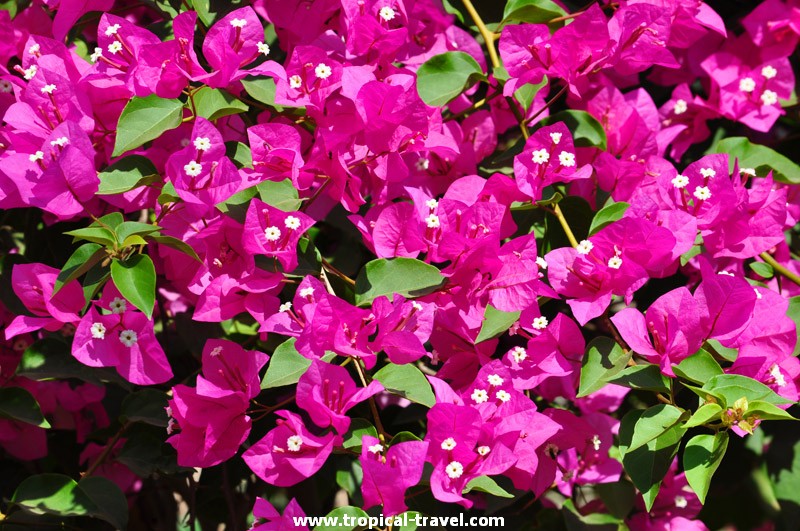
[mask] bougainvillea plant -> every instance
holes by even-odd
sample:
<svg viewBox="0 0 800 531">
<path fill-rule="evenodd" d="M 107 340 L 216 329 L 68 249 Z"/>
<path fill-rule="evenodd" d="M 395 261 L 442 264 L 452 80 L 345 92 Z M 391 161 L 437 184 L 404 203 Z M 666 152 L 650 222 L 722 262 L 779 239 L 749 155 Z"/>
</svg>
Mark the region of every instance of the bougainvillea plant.
<svg viewBox="0 0 800 531">
<path fill-rule="evenodd" d="M 457 0 L 8 0 L 0 2 L 0 519 L 1 529 L 286 529 L 315 527 L 296 518 L 328 515 L 351 518 L 337 526 L 322 522 L 315 529 L 357 529 L 357 519 L 369 516 L 500 516 L 509 529 L 617 530 L 795 529 L 800 515 L 800 428 L 795 421 L 800 382 L 800 165 L 800 121 L 795 86 L 800 36 L 800 1 L 514 0 L 504 2 Z M 401 528 L 384 518 L 380 530 Z"/>
</svg>

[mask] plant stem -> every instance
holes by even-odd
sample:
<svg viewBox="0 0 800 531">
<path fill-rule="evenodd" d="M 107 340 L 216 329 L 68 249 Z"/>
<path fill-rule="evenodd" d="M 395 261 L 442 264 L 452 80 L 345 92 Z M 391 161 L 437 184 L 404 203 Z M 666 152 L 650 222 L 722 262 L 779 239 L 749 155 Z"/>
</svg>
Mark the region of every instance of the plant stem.
<svg viewBox="0 0 800 531">
<path fill-rule="evenodd" d="M 529 125 L 539 116 L 546 110 L 550 108 L 550 106 L 566 92 L 568 85 L 564 85 L 551 99 L 546 102 L 544 106 L 540 109 L 532 116 L 524 122 L 527 125 Z"/>
<path fill-rule="evenodd" d="M 494 45 L 494 35 L 488 29 L 470 0 L 461 0 L 464 6 L 472 18 L 484 40 L 492 66 L 496 68 L 500 66 L 500 61 Z"/>
<path fill-rule="evenodd" d="M 567 221 L 562 212 L 558 204 L 555 204 L 553 210 L 554 215 L 556 216 L 564 231 L 570 243 L 573 248 L 578 248 L 578 242 L 575 237 L 569 226 Z"/>
<path fill-rule="evenodd" d="M 107 444 L 103 451 L 89 467 L 83 475 L 83 477 L 91 476 L 108 457 L 113 450 L 116 444 L 127 429 L 129 424 L 125 422 L 111 440 Z"/>
<path fill-rule="evenodd" d="M 776 271 L 787 278 L 792 281 L 796 284 L 800 285 L 800 276 L 792 272 L 785 267 L 779 263 L 770 255 L 766 252 L 762 252 L 759 256 L 767 263 Z"/>
<path fill-rule="evenodd" d="M 388 435 L 383 428 L 374 398 L 371 395 L 368 400 L 369 404 L 376 426 L 380 441 L 385 442 L 386 435 Z M 356 357 L 354 365 L 361 381 L 362 384 L 366 389 L 367 385 L 363 366 L 362 368 L 362 360 Z"/>
</svg>

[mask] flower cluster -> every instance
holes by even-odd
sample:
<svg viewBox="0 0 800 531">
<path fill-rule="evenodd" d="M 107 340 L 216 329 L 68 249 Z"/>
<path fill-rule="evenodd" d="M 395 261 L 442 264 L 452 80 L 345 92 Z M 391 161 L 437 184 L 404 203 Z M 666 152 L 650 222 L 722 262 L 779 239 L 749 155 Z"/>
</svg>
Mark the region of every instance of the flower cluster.
<svg viewBox="0 0 800 531">
<path fill-rule="evenodd" d="M 571 12 L 560 2 L 514 0 L 491 29 L 469 0 L 460 9 L 440 0 L 257 0 L 234 3 L 35 0 L 0 10 L 0 282 L 0 446 L 14 460 L 43 460 L 44 475 L 26 479 L 13 495 L 14 512 L 102 518 L 120 528 L 119 497 L 144 500 L 152 477 L 177 477 L 175 492 L 204 526 L 225 522 L 241 528 L 254 504 L 254 529 L 293 528 L 293 518 L 345 505 L 351 514 L 437 511 L 437 502 L 498 514 L 562 513 L 569 527 L 602 521 L 637 529 L 707 529 L 698 516 L 727 448 L 754 452 L 771 421 L 793 419 L 789 408 L 800 400 L 798 346 L 800 167 L 787 157 L 798 128 L 794 75 L 800 31 L 800 4 L 795 0 L 767 0 L 730 20 L 698 0 L 629 0 L 592 2 Z M 69 511 L 30 487 L 27 481 L 61 482 L 78 500 Z M 73 463 L 44 462 L 66 438 L 80 449 Z M 197 499 L 218 490 L 228 517 L 205 514 Z M 98 477 L 106 478 L 110 499 L 97 499 Z"/>
</svg>

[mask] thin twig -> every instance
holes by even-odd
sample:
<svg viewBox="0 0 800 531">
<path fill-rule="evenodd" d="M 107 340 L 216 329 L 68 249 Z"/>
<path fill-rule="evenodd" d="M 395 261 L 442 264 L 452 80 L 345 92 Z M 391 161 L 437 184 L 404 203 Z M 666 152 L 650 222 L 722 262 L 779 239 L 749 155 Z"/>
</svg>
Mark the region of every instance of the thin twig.
<svg viewBox="0 0 800 531">
<path fill-rule="evenodd" d="M 759 256 L 775 270 L 785 277 L 792 281 L 796 284 L 800 285 L 800 276 L 792 272 L 788 269 L 779 263 L 770 255 L 766 252 L 762 252 Z"/>
</svg>

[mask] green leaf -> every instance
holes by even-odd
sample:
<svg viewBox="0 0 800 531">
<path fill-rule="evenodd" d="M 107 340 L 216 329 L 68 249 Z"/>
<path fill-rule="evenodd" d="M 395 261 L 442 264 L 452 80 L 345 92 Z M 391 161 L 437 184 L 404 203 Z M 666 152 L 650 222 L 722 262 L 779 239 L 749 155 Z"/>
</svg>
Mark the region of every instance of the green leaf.
<svg viewBox="0 0 800 531">
<path fill-rule="evenodd" d="M 352 418 L 350 426 L 344 437 L 343 447 L 354 451 L 360 453 L 362 444 L 362 437 L 368 435 L 378 438 L 377 429 L 368 420 L 361 418 Z"/>
<path fill-rule="evenodd" d="M 124 262 L 114 260 L 111 265 L 111 276 L 115 285 L 122 295 L 151 320 L 155 302 L 156 274 L 154 264 L 148 255 L 137 254 L 130 257 Z"/>
<path fill-rule="evenodd" d="M 608 379 L 608 383 L 624 386 L 633 389 L 640 389 L 658 392 L 669 393 L 670 389 L 669 384 L 669 379 L 661 373 L 659 366 L 652 364 L 642 364 L 624 368 L 620 373 L 613 377 Z"/>
<path fill-rule="evenodd" d="M 378 259 L 368 262 L 358 275 L 355 286 L 355 301 L 357 306 L 365 306 L 371 304 L 373 300 L 381 296 L 387 296 L 390 300 L 395 292 L 407 298 L 420 296 L 430 293 L 443 284 L 445 279 L 436 267 L 416 259 L 408 258 L 394 258 L 392 259 Z"/>
<path fill-rule="evenodd" d="M 112 524 L 117 530 L 126 530 L 128 523 L 128 504 L 126 496 L 114 482 L 104 477 L 95 476 L 81 478 L 77 485 L 77 489 L 83 492 L 95 507 L 89 514 Z"/>
<path fill-rule="evenodd" d="M 11 501 L 32 514 L 52 514 L 62 516 L 86 516 L 96 510 L 96 506 L 82 490 L 78 489 L 78 484 L 70 477 L 59 474 L 46 473 L 28 477 L 17 487 Z"/>
<path fill-rule="evenodd" d="M 774 271 L 773 267 L 769 264 L 764 262 L 753 262 L 749 264 L 750 269 L 756 273 L 756 274 L 765 279 L 771 279 L 774 275 Z"/>
<path fill-rule="evenodd" d="M 546 75 L 539 84 L 526 83 L 514 91 L 514 96 L 526 112 L 528 111 L 535 97 L 538 93 L 549 81 Z"/>
<path fill-rule="evenodd" d="M 745 414 L 746 418 L 752 415 L 754 415 L 762 420 L 798 420 L 786 411 L 778 407 L 771 403 L 759 400 L 757 401 L 749 402 L 749 406 Z"/>
<path fill-rule="evenodd" d="M 687 481 L 699 498 L 700 502 L 704 504 L 710 486 L 711 478 L 719 466 L 727 448 L 729 437 L 727 432 L 720 432 L 715 435 L 706 434 L 696 435 L 686 445 L 683 457 L 683 464 Z"/>
<path fill-rule="evenodd" d="M 738 349 L 725 347 L 716 339 L 707 339 L 703 348 L 707 348 L 711 353 L 716 354 L 726 360 L 732 362 L 736 361 L 738 354 Z"/>
<path fill-rule="evenodd" d="M 162 133 L 180 126 L 182 116 L 183 103 L 176 99 L 163 99 L 154 94 L 144 98 L 134 97 L 127 103 L 120 116 L 118 124 L 115 145 L 112 156 L 116 157 L 130 150 L 135 149 L 152 140 L 157 139 Z"/>
<path fill-rule="evenodd" d="M 499 336 L 509 329 L 519 318 L 521 312 L 507 312 L 498 310 L 489 304 L 487 304 L 484 314 L 484 319 L 478 336 L 475 341 L 476 344 L 489 339 Z"/>
<path fill-rule="evenodd" d="M 302 356 L 295 348 L 296 338 L 290 338 L 277 347 L 271 356 L 266 373 L 261 383 L 261 389 L 266 389 L 295 384 L 311 364 L 311 360 Z M 322 361 L 328 361 L 334 358 L 335 354 L 329 353 L 322 357 Z"/>
<path fill-rule="evenodd" d="M 719 364 L 710 353 L 702 348 L 694 354 L 685 359 L 678 364 L 673 366 L 673 372 L 679 377 L 697 384 L 702 384 L 714 376 L 723 374 L 723 370 Z"/>
<path fill-rule="evenodd" d="M 584 397 L 602 388 L 609 380 L 618 375 L 626 366 L 631 354 L 626 354 L 616 342 L 607 337 L 598 337 L 591 341 L 584 356 L 581 370 L 578 397 Z"/>
<path fill-rule="evenodd" d="M 403 442 L 414 441 L 420 441 L 421 439 L 413 433 L 406 431 L 402 431 L 397 433 L 392 437 L 390 442 L 390 446 Z"/>
<path fill-rule="evenodd" d="M 595 215 L 590 226 L 589 235 L 593 235 L 601 229 L 617 220 L 621 219 L 630 205 L 625 202 L 616 202 L 605 207 L 598 211 Z"/>
<path fill-rule="evenodd" d="M 800 337 L 800 296 L 796 296 L 789 299 L 789 305 L 785 314 L 794 321 L 796 334 Z M 798 341 L 792 354 L 794 356 L 800 355 L 800 341 Z"/>
<path fill-rule="evenodd" d="M 242 85 L 249 96 L 258 101 L 272 107 L 275 107 L 275 101 L 276 87 L 274 79 L 269 77 L 259 78 L 253 78 L 252 77 L 241 80 Z"/>
<path fill-rule="evenodd" d="M 342 525 L 345 515 L 349 517 L 348 522 L 356 522 L 360 518 L 368 519 L 369 515 L 361 509 L 353 506 L 346 506 L 344 507 L 339 507 L 330 512 L 324 517 L 323 522 L 330 521 L 337 521 L 341 524 L 329 526 L 324 523 L 316 526 L 313 531 L 350 531 L 356 529 L 358 525 Z"/>
<path fill-rule="evenodd" d="M 72 356 L 70 345 L 58 339 L 51 337 L 46 337 L 35 342 L 25 350 L 16 371 L 16 375 L 38 381 L 44 381 L 54 379 L 77 378 L 100 386 L 102 382 L 99 376 L 100 370 L 83 365 Z"/>
<path fill-rule="evenodd" d="M 86 243 L 77 248 L 70 257 L 62 268 L 58 275 L 54 287 L 53 296 L 66 284 L 73 280 L 78 278 L 84 274 L 96 264 L 100 262 L 106 255 L 105 248 L 96 243 Z"/>
<path fill-rule="evenodd" d="M 507 24 L 523 22 L 528 23 L 547 23 L 551 20 L 557 18 L 562 17 L 567 15 L 566 11 L 554 2 L 550 0 L 510 0 L 505 6 L 503 15 L 503 19 L 498 30 Z M 563 26 L 564 20 L 559 23 L 554 23 L 555 27 Z"/>
<path fill-rule="evenodd" d="M 409 400 L 426 406 L 430 408 L 435 404 L 435 398 L 428 381 L 423 374 L 418 368 L 411 364 L 399 365 L 390 363 L 379 370 L 372 378 L 382 383 L 385 389 L 389 392 L 403 397 Z"/>
<path fill-rule="evenodd" d="M 88 227 L 65 232 L 64 234 L 74 237 L 75 241 L 84 240 L 96 243 L 104 246 L 108 248 L 113 248 L 116 244 L 116 236 L 109 230 L 105 228 L 97 226 Z"/>
<path fill-rule="evenodd" d="M 4 387 L 0 389 L 0 417 L 15 420 L 43 428 L 50 428 L 50 425 L 44 417 L 36 400 L 27 390 L 17 387 Z"/>
<path fill-rule="evenodd" d="M 170 203 L 178 203 L 183 200 L 178 196 L 173 184 L 170 182 L 166 182 L 162 188 L 162 190 L 157 199 L 159 205 L 163 206 Z"/>
<path fill-rule="evenodd" d="M 597 492 L 612 515 L 622 519 L 626 518 L 634 506 L 636 499 L 636 494 L 634 486 L 628 481 L 624 480 L 608 483 L 600 483 L 594 486 L 595 491 Z"/>
<path fill-rule="evenodd" d="M 108 195 L 119 194 L 160 181 L 160 176 L 157 169 L 148 158 L 138 155 L 131 155 L 120 160 L 98 174 L 100 181 L 97 195 Z"/>
<path fill-rule="evenodd" d="M 483 475 L 474 478 L 467 483 L 462 492 L 464 494 L 474 491 L 482 492 L 496 496 L 506 498 L 512 498 L 515 496 L 498 485 L 495 480 L 488 476 Z"/>
<path fill-rule="evenodd" d="M 625 469 L 634 484 L 642 494 L 648 512 L 651 509 L 660 488 L 661 481 L 668 470 L 677 452 L 682 437 L 686 430 L 680 426 L 676 424 L 654 439 L 634 450 L 627 451 L 634 435 L 634 428 L 644 411 L 640 410 L 633 410 L 624 417 L 620 425 L 619 436 L 619 449 L 622 456 L 622 462 Z"/>
<path fill-rule="evenodd" d="M 684 425 L 685 428 L 689 428 L 703 425 L 718 418 L 723 409 L 719 404 L 713 403 L 707 403 L 698 408 L 698 409 L 689 419 Z"/>
<path fill-rule="evenodd" d="M 205 86 L 195 92 L 193 96 L 195 108 L 197 112 L 197 115 L 212 121 L 222 117 L 245 112 L 249 110 L 249 107 L 229 93 L 220 89 L 216 89 Z"/>
<path fill-rule="evenodd" d="M 539 127 L 554 124 L 559 122 L 563 122 L 571 132 L 573 136 L 575 146 L 580 147 L 596 147 L 602 150 L 607 149 L 607 139 L 605 131 L 600 123 L 591 115 L 587 111 L 571 110 L 565 110 L 549 116 L 537 123 Z"/>
<path fill-rule="evenodd" d="M 673 405 L 667 404 L 659 404 L 645 410 L 641 415 L 637 421 L 630 442 L 627 446 L 626 451 L 633 451 L 639 448 L 660 436 L 678 423 L 683 415 L 683 411 Z"/>
<path fill-rule="evenodd" d="M 749 377 L 735 374 L 723 374 L 714 376 L 705 383 L 702 387 L 703 390 L 712 392 L 724 399 L 727 405 L 732 405 L 739 399 L 745 397 L 749 402 L 764 401 L 776 405 L 791 404 L 792 402 L 781 397 L 764 384 Z"/>
<path fill-rule="evenodd" d="M 595 512 L 583 515 L 575 506 L 573 500 L 568 499 L 563 503 L 562 512 L 567 531 L 617 531 L 621 530 L 622 519 L 610 514 Z"/>
<path fill-rule="evenodd" d="M 291 179 L 285 179 L 281 181 L 265 181 L 258 184 L 256 188 L 262 201 L 274 207 L 287 212 L 297 211 L 301 205 L 297 190 L 292 183 Z"/>
<path fill-rule="evenodd" d="M 248 168 L 252 168 L 252 153 L 249 146 L 241 142 L 231 141 L 225 142 L 226 148 L 226 154 L 236 165 L 237 169 Z"/>
<path fill-rule="evenodd" d="M 790 184 L 800 184 L 800 165 L 781 154 L 765 146 L 751 143 L 746 137 L 732 137 L 723 139 L 712 146 L 710 150 L 711 153 L 724 153 L 729 155 L 729 165 L 732 172 L 736 158 L 740 168 L 753 168 L 759 176 L 764 176 L 772 169 L 774 181 Z"/>
<path fill-rule="evenodd" d="M 115 232 L 116 232 L 118 242 L 120 243 L 124 242 L 127 238 L 133 235 L 148 235 L 159 231 L 160 227 L 150 224 L 131 221 L 126 221 L 116 228 Z"/>
<path fill-rule="evenodd" d="M 173 237 L 169 236 L 151 234 L 146 236 L 147 240 L 175 249 L 193 258 L 198 261 L 201 261 L 192 247 L 183 241 Z"/>
<path fill-rule="evenodd" d="M 104 216 L 103 216 L 94 222 L 91 226 L 101 226 L 106 228 L 113 232 L 118 227 L 122 224 L 125 220 L 121 212 L 113 212 Z"/>
<path fill-rule="evenodd" d="M 126 396 L 122 403 L 120 416 L 125 420 L 132 422 L 141 422 L 152 425 L 166 427 L 168 423 L 168 417 L 165 410 L 168 404 L 168 396 L 162 391 L 154 389 L 144 389 Z"/>
<path fill-rule="evenodd" d="M 442 107 L 459 95 L 466 89 L 477 81 L 486 78 L 480 66 L 472 56 L 463 52 L 446 52 L 431 58 L 421 65 L 417 72 L 417 90 L 421 99 L 431 107 Z"/>
</svg>

